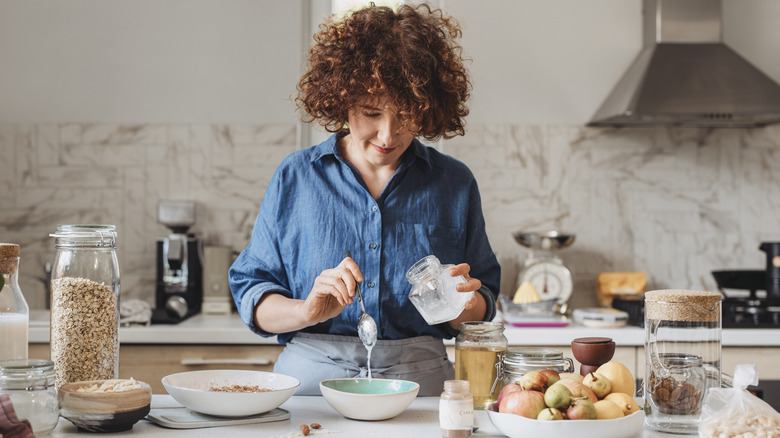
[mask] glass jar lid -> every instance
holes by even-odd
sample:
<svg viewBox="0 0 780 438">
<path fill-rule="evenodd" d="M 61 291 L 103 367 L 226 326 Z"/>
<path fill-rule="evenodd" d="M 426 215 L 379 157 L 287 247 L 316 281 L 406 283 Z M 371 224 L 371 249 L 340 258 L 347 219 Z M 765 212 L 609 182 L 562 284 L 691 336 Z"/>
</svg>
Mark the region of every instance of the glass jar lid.
<svg viewBox="0 0 780 438">
<path fill-rule="evenodd" d="M 539 364 L 561 361 L 564 359 L 563 352 L 558 350 L 541 348 L 509 348 L 505 354 L 504 353 L 503 361 L 505 365 L 510 367 L 515 366 L 521 366 L 524 364 Z"/>
<path fill-rule="evenodd" d="M 38 359 L 14 359 L 8 360 L 0 361 L 0 388 L 15 386 L 22 383 L 30 387 L 37 385 L 41 385 L 48 386 L 48 383 L 53 384 L 54 372 L 54 366 L 52 360 Z"/>
<path fill-rule="evenodd" d="M 486 321 L 469 321 L 467 322 L 463 322 L 459 324 L 459 328 L 460 332 L 469 334 L 470 335 L 484 335 L 491 334 L 498 331 L 503 333 L 504 327 L 504 322 Z"/>
<path fill-rule="evenodd" d="M 83 225 L 59 224 L 56 233 L 50 234 L 51 237 L 55 237 L 55 246 L 60 247 L 116 247 L 116 240 L 117 234 L 115 225 Z"/>
<path fill-rule="evenodd" d="M 661 353 L 658 355 L 661 363 L 665 368 L 682 368 L 701 367 L 703 362 L 701 356 L 684 353 Z"/>
</svg>

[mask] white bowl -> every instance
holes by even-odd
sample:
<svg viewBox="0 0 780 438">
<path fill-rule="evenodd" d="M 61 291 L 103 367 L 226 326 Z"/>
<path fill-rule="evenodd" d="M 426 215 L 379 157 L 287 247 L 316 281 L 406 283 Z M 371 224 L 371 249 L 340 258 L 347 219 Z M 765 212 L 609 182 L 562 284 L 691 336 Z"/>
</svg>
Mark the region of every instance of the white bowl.
<svg viewBox="0 0 780 438">
<path fill-rule="evenodd" d="M 266 412 L 276 408 L 289 399 L 301 383 L 298 379 L 286 375 L 269 372 L 245 370 L 204 370 L 172 374 L 163 378 L 162 383 L 166 390 L 175 400 L 191 410 L 204 414 L 228 417 L 236 417 L 254 415 Z M 260 392 L 221 392 L 210 389 L 232 385 L 251 386 L 257 386 L 269 390 Z"/>
<path fill-rule="evenodd" d="M 331 379 L 320 382 L 319 386 L 323 396 L 331 407 L 345 417 L 358 420 L 383 420 L 395 417 L 405 410 L 413 401 L 419 391 L 419 383 L 404 380 L 386 379 L 348 378 L 343 379 Z"/>
<path fill-rule="evenodd" d="M 499 413 L 496 409 L 496 403 L 492 403 L 487 409 L 490 420 L 497 429 L 510 438 L 545 437 L 609 438 L 632 438 L 638 435 L 644 423 L 645 414 L 642 409 L 622 418 L 606 420 L 570 420 L 542 421 L 508 413 Z"/>
</svg>

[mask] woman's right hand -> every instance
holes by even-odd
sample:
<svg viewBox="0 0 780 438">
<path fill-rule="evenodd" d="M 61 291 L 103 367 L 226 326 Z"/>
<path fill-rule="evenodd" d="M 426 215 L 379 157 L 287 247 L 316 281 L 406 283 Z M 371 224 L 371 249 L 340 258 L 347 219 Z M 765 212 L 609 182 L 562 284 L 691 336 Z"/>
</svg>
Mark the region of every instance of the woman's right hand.
<svg viewBox="0 0 780 438">
<path fill-rule="evenodd" d="M 323 271 L 315 280 L 314 284 L 303 304 L 304 319 L 313 325 L 319 323 L 324 322 L 340 314 L 346 306 L 352 304 L 355 293 L 355 285 L 363 280 L 359 267 L 350 257 L 346 257 L 337 267 Z"/>
</svg>

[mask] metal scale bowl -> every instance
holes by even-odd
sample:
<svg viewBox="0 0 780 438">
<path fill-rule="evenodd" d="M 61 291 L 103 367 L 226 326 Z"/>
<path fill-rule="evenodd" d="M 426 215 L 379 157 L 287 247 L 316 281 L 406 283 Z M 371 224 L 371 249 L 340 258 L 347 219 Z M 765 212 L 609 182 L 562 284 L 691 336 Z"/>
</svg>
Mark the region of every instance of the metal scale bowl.
<svg viewBox="0 0 780 438">
<path fill-rule="evenodd" d="M 563 326 L 568 325 L 568 319 L 564 316 L 567 309 L 567 302 L 573 290 L 573 280 L 570 272 L 557 255 L 557 251 L 572 245 L 575 239 L 575 234 L 555 231 L 546 232 L 518 232 L 513 234 L 515 241 L 530 250 L 518 276 L 518 287 L 526 282 L 530 282 L 538 292 L 542 300 L 534 303 L 514 303 L 510 297 L 501 296 L 500 298 L 505 322 L 517 326 Z"/>
</svg>

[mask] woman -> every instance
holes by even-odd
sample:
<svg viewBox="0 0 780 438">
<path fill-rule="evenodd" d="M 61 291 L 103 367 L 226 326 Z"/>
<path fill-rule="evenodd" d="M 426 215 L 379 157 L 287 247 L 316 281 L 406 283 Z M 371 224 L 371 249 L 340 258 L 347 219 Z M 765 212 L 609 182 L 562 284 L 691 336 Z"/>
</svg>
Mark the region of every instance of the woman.
<svg viewBox="0 0 780 438">
<path fill-rule="evenodd" d="M 371 370 L 374 377 L 407 379 L 421 383 L 420 395 L 440 395 L 444 382 L 455 374 L 441 339 L 455 337 L 460 322 L 493 319 L 501 269 L 487 239 L 478 188 L 473 175 L 464 164 L 418 142 L 416 136 L 432 140 L 464 134 L 463 122 L 470 85 L 456 41 L 461 31 L 455 22 L 426 6 L 401 6 L 398 12 L 374 5 L 354 12 L 342 22 L 328 21 L 322 25 L 310 53 L 308 70 L 299 81 L 297 103 L 308 115 L 307 122 L 317 121 L 334 134 L 322 144 L 290 154 L 276 170 L 264 197 L 250 243 L 230 269 L 231 289 L 241 316 L 250 329 L 262 336 L 275 336 L 286 345 L 275 366 L 275 371 L 297 377 L 302 383 L 297 395 L 319 394 L 318 382 L 327 378 L 367 376 L 367 350 L 356 335 L 361 308 L 354 298 L 359 283 L 367 311 L 377 322 L 379 339 L 372 351 Z M 477 291 L 457 319 L 430 327 L 408 299 L 410 287 L 404 274 L 418 259 L 433 254 L 446 264 L 456 264 L 449 274 L 468 279 L 457 286 L 459 292 Z"/>
</svg>

